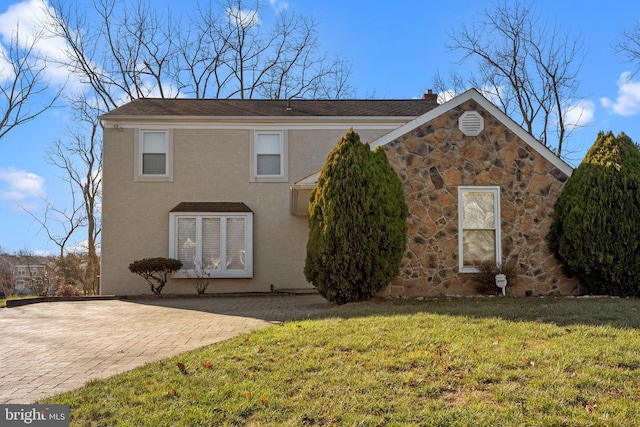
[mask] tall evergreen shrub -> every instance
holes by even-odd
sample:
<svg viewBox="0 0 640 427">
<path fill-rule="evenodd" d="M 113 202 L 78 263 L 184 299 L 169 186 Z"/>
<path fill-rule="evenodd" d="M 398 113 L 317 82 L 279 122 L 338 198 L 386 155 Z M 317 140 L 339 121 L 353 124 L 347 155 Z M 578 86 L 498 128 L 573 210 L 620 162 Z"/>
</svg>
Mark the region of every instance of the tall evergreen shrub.
<svg viewBox="0 0 640 427">
<path fill-rule="evenodd" d="M 640 296 L 640 152 L 628 136 L 623 133 L 616 137 L 610 132 L 606 133 L 600 132 L 594 144 L 567 182 L 564 189 L 555 206 L 555 217 L 548 236 L 549 246 L 574 274 L 582 278 L 586 288 L 595 293 L 628 296 Z"/>
<path fill-rule="evenodd" d="M 304 273 L 308 281 L 313 284 L 326 299 L 339 304 L 369 299 L 388 284 L 399 273 L 399 265 L 405 249 L 407 229 L 406 220 L 408 213 L 401 182 L 389 162 L 382 147 L 371 151 L 369 146 L 361 142 L 358 134 L 350 129 L 330 153 L 320 175 L 317 186 L 311 194 L 309 209 L 309 225 L 310 229 Z"/>
</svg>

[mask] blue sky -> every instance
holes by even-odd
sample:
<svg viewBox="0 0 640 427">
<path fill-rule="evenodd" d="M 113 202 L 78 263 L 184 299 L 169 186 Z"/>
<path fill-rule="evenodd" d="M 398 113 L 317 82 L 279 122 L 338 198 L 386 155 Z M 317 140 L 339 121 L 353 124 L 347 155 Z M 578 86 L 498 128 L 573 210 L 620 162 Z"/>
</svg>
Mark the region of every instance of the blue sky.
<svg viewBox="0 0 640 427">
<path fill-rule="evenodd" d="M 491 2 L 482 0 L 458 0 L 454 2 L 406 0 L 384 1 L 366 0 L 271 0 L 263 13 L 266 20 L 278 8 L 287 7 L 301 14 L 312 15 L 319 24 L 319 39 L 326 52 L 348 58 L 353 64 L 352 83 L 357 87 L 356 98 L 416 98 L 431 87 L 434 74 L 438 71 L 445 76 L 452 69 L 466 70 L 458 65 L 459 53 L 447 51 L 448 33 L 463 23 L 471 24 Z M 627 133 L 635 142 L 640 142 L 640 74 L 630 79 L 628 72 L 634 69 L 612 48 L 623 29 L 630 30 L 640 18 L 640 3 L 636 0 L 612 0 L 605 3 L 600 0 L 540 0 L 535 3 L 541 15 L 561 28 L 583 38 L 585 57 L 579 77 L 581 81 L 579 92 L 586 116 L 591 117 L 591 125 L 575 131 L 568 142 L 569 162 L 576 167 L 601 130 Z M 41 215 L 45 198 L 60 206 L 66 205 L 68 190 L 58 177 L 59 171 L 46 163 L 45 154 L 50 145 L 73 124 L 69 113 L 62 108 L 49 111 L 35 120 L 16 129 L 0 140 L 0 245 L 8 252 L 27 249 L 37 252 L 55 252 L 56 247 L 25 210 Z M 21 29 L 27 30 L 42 0 L 17 1 L 0 0 L 0 44 L 5 45 L 18 19 Z M 163 11 L 170 2 L 173 12 L 184 13 L 195 6 L 196 0 L 172 2 L 154 0 L 153 4 Z M 49 77 L 52 84 L 60 83 L 65 75 L 58 70 L 51 69 Z M 46 48 L 53 52 L 63 47 L 54 40 L 48 40 Z"/>
</svg>

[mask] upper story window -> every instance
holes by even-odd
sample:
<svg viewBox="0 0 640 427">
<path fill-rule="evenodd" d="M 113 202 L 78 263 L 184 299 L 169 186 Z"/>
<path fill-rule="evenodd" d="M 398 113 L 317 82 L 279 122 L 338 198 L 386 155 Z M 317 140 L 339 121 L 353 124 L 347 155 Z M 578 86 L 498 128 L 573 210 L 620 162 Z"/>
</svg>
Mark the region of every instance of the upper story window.
<svg viewBox="0 0 640 427">
<path fill-rule="evenodd" d="M 166 175 L 167 171 L 167 152 L 168 150 L 167 131 L 141 131 L 142 141 L 142 175 Z"/>
<path fill-rule="evenodd" d="M 137 135 L 135 146 L 135 167 L 134 180 L 138 181 L 157 182 L 171 182 L 173 179 L 173 136 L 171 130 L 140 130 Z"/>
<path fill-rule="evenodd" d="M 254 131 L 251 143 L 251 182 L 288 182 L 288 152 L 287 133 L 280 131 Z"/>
<path fill-rule="evenodd" d="M 501 260 L 500 215 L 500 187 L 458 187 L 459 217 L 459 268 L 461 272 L 476 272 L 478 263 L 489 262 L 500 264 Z"/>
</svg>

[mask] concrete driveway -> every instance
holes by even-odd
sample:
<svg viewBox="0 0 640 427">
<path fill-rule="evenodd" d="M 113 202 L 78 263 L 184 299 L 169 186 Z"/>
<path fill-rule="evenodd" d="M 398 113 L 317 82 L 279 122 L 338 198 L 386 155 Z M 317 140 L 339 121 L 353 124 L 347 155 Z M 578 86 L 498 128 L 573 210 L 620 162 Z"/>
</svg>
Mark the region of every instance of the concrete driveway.
<svg viewBox="0 0 640 427">
<path fill-rule="evenodd" d="M 0 404 L 27 404 L 41 398 L 83 386 L 87 380 L 112 376 L 153 361 L 224 340 L 249 331 L 258 329 L 290 319 L 305 317 L 332 307 L 321 296 L 313 295 L 288 295 L 162 299 L 53 302 L 0 309 L 0 332 L 2 339 L 0 347 Z"/>
</svg>

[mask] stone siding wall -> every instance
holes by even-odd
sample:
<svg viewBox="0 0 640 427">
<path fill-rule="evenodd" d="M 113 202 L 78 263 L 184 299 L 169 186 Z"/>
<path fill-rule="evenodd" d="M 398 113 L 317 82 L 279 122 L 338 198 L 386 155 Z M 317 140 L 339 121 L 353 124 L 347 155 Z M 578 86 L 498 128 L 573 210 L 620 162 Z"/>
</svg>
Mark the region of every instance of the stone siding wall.
<svg viewBox="0 0 640 427">
<path fill-rule="evenodd" d="M 519 296 L 532 295 L 574 295 L 580 292 L 578 282 L 564 275 L 560 264 L 549 250 L 545 238 L 553 218 L 553 206 L 568 177 L 475 102 L 471 100 L 423 125 L 385 146 L 388 158 L 401 178 L 410 212 L 408 220 L 408 244 L 401 266 L 401 273 L 379 296 L 393 298 L 408 298 L 453 295 L 475 295 L 477 284 L 469 273 L 459 273 L 458 260 L 458 186 L 500 186 L 502 263 L 516 263 L 518 271 L 517 281 L 507 286 L 507 295 Z M 458 128 L 458 119 L 464 111 L 477 111 L 484 117 L 484 129 L 477 137 L 467 137 Z"/>
</svg>

